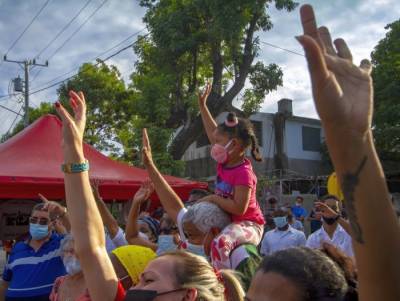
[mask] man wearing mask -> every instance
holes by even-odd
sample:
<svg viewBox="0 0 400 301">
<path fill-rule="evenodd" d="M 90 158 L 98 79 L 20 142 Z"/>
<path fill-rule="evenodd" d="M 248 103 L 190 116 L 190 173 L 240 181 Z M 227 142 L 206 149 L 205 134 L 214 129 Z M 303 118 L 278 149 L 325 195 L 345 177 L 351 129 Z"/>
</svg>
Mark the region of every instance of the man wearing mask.
<svg viewBox="0 0 400 301">
<path fill-rule="evenodd" d="M 260 252 L 263 255 L 269 255 L 277 251 L 294 247 L 304 246 L 306 242 L 306 238 L 304 233 L 293 228 L 288 224 L 288 214 L 287 210 L 278 209 L 280 210 L 275 211 L 273 220 L 276 226 L 276 228 L 267 232 L 262 240 Z"/>
<path fill-rule="evenodd" d="M 29 221 L 30 222 L 29 229 L 30 236 L 28 240 L 17 243 L 13 248 L 4 270 L 2 286 L 0 289 L 0 300 L 12 301 L 49 300 L 49 296 L 56 278 L 66 274 L 64 266 L 60 256 L 60 245 L 64 236 L 53 232 L 55 221 L 60 220 L 65 228 L 69 231 L 70 225 L 68 220 L 66 208 L 54 202 L 50 202 L 42 196 L 39 195 L 45 203 L 41 203 L 34 206 Z"/>
<path fill-rule="evenodd" d="M 322 227 L 318 230 L 310 235 L 307 240 L 306 246 L 312 248 L 321 249 L 324 242 L 332 244 L 342 251 L 348 256 L 353 258 L 354 255 L 352 247 L 351 236 L 349 235 L 350 227 L 348 222 L 341 217 L 339 206 L 339 200 L 336 196 L 328 195 L 323 197 L 320 203 L 316 203 L 316 207 L 322 213 Z"/>
</svg>

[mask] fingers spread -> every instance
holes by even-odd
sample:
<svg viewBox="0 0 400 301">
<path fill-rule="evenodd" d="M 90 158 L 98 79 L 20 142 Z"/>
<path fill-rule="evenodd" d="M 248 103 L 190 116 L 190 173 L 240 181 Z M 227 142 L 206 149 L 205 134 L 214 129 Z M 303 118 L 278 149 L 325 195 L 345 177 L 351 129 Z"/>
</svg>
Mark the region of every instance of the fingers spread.
<svg viewBox="0 0 400 301">
<path fill-rule="evenodd" d="M 351 62 L 353 60 L 351 52 L 345 41 L 343 39 L 339 38 L 334 41 L 335 46 L 337 51 L 338 56 Z"/>
</svg>

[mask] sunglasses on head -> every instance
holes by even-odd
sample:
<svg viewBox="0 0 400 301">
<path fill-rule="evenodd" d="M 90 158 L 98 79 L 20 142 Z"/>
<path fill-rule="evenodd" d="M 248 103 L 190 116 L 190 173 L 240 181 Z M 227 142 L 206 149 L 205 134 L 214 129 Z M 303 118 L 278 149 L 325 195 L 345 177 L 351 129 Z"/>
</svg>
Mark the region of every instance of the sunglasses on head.
<svg viewBox="0 0 400 301">
<path fill-rule="evenodd" d="M 49 219 L 45 218 L 30 217 L 29 220 L 29 221 L 31 224 L 48 225 L 50 221 Z"/>
</svg>

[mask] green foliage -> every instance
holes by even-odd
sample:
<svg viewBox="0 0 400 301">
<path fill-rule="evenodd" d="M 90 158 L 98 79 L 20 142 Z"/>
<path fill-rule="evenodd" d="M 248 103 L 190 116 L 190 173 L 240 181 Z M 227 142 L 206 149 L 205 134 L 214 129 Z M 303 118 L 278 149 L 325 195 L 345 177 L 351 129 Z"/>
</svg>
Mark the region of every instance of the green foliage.
<svg viewBox="0 0 400 301">
<path fill-rule="evenodd" d="M 122 79 L 120 79 L 120 74 L 116 67 L 99 62 L 99 64 L 95 65 L 87 63 L 82 65 L 77 75 L 64 84 L 59 87 L 58 92 L 60 101 L 64 104 L 68 103 L 69 99 L 68 92 L 71 90 L 84 92 L 87 105 L 87 124 L 85 134 L 85 141 L 101 151 L 111 152 L 117 150 L 117 147 L 113 141 L 118 139 L 118 129 L 121 128 L 130 114 L 129 106 L 127 106 L 129 97 Z"/>
<path fill-rule="evenodd" d="M 283 73 L 279 67 L 275 64 L 271 64 L 266 66 L 261 62 L 257 62 L 253 67 L 252 65 L 249 75 L 249 79 L 252 89 L 246 89 L 244 93 L 242 109 L 247 116 L 258 111 L 261 107 L 264 100 L 265 95 L 275 90 L 277 86 L 283 85 L 282 76 L 283 78 Z"/>
<path fill-rule="evenodd" d="M 376 143 L 381 159 L 398 160 L 400 159 L 400 63 L 400 19 L 384 27 L 388 30 L 385 37 L 378 44 L 375 48 L 372 54 L 373 71 L 372 74 L 374 82 L 374 105 L 375 113 L 373 123 Z"/>
<path fill-rule="evenodd" d="M 276 64 L 266 66 L 260 62 L 252 63 L 259 51 L 259 40 L 255 36 L 255 32 L 269 30 L 273 26 L 267 11 L 274 2 L 277 9 L 291 11 L 298 5 L 294 1 L 284 0 L 279 1 L 229 0 L 167 0 L 161 1 L 143 0 L 139 2 L 147 10 L 144 20 L 151 34 L 140 38 L 134 49 L 139 59 L 132 77 L 132 88 L 137 94 L 137 112 L 149 126 L 159 128 L 182 129 L 172 142 L 170 150 L 175 158 L 180 158 L 188 145 L 198 137 L 201 131 L 194 124 L 198 125 L 198 112 L 196 97 L 198 89 L 208 81 L 212 81 L 213 87 L 208 104 L 216 109 L 212 112 L 216 114 L 230 108 L 234 98 L 244 86 L 247 76 L 250 76 L 250 86 L 245 92 L 243 110 L 247 113 L 258 111 L 266 95 L 282 83 L 282 71 Z"/>
</svg>

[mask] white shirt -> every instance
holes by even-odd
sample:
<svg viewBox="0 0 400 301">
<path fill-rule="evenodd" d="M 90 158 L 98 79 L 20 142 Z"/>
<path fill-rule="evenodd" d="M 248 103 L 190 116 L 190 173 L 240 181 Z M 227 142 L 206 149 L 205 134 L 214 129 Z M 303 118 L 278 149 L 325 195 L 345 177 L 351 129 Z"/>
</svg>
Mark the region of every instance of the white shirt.
<svg viewBox="0 0 400 301">
<path fill-rule="evenodd" d="M 289 226 L 289 228 L 285 231 L 281 231 L 278 229 L 274 229 L 267 232 L 264 237 L 261 244 L 260 253 L 264 255 L 268 255 L 280 250 L 289 249 L 287 248 L 303 246 L 306 244 L 306 238 L 304 233 Z"/>
<path fill-rule="evenodd" d="M 118 231 L 114 238 L 111 238 L 108 232 L 109 231 L 106 231 L 105 236 L 106 249 L 108 253 L 112 252 L 115 249 L 121 246 L 129 245 L 128 244 L 128 242 L 126 240 L 124 231 L 119 227 Z"/>
<path fill-rule="evenodd" d="M 310 235 L 307 240 L 306 245 L 307 247 L 317 249 L 322 249 L 322 243 L 325 242 L 329 243 L 335 246 L 345 253 L 348 257 L 354 257 L 354 253 L 352 247 L 352 242 L 351 238 L 347 232 L 338 224 L 336 229 L 331 239 L 325 230 L 323 226 L 318 230 Z"/>
</svg>

